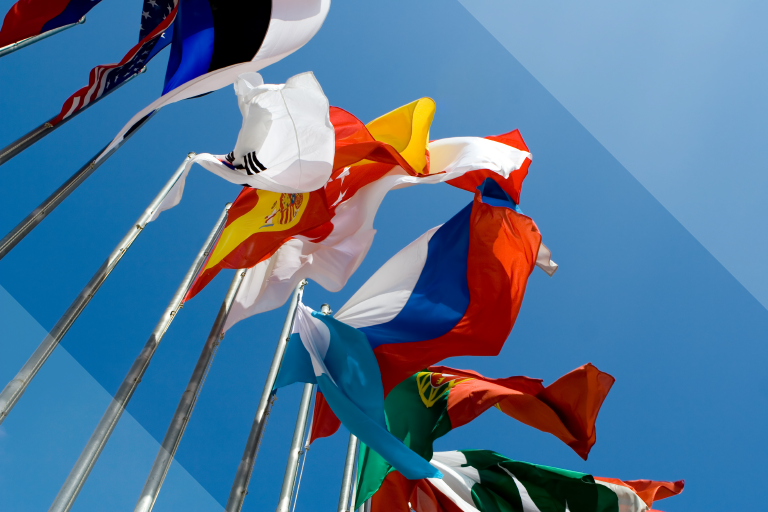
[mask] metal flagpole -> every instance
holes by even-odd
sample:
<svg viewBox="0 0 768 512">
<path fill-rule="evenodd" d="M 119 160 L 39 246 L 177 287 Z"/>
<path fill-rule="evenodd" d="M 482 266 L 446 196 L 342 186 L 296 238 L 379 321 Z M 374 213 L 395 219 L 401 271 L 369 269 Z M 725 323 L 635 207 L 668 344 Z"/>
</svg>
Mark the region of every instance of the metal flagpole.
<svg viewBox="0 0 768 512">
<path fill-rule="evenodd" d="M 299 459 L 306 434 L 306 429 L 312 397 L 315 388 L 315 384 L 306 383 L 304 387 L 298 413 L 293 437 L 290 448 L 283 482 L 276 512 L 290 512 L 290 507 L 297 475 Z"/>
<path fill-rule="evenodd" d="M 337 510 L 337 512 L 348 512 L 350 505 L 354 507 L 355 494 L 353 488 L 353 477 L 355 483 L 354 487 L 356 491 L 356 476 L 354 473 L 358 443 L 358 440 L 355 435 L 350 433 L 348 447 L 345 461 L 340 494 Z"/>
<path fill-rule="evenodd" d="M 158 111 L 154 111 L 135 124 L 126 134 L 123 139 L 101 158 L 98 158 L 103 149 L 92 160 L 73 175 L 50 196 L 34 210 L 20 223 L 0 241 L 0 260 L 4 257 L 54 209 L 62 202 L 104 162 L 115 152 Z"/>
<path fill-rule="evenodd" d="M 303 279 L 297 286 L 292 297 L 287 315 L 277 345 L 251 429 L 247 440 L 242 458 L 237 470 L 229 497 L 224 512 L 240 512 L 245 498 L 260 444 L 272 406 L 276 397 L 273 389 L 292 329 L 296 310 L 307 281 Z"/>
<path fill-rule="evenodd" d="M 49 121 L 31 131 L 7 146 L 0 150 L 0 165 L 5 163 L 64 124 L 120 88 L 140 74 L 143 74 L 146 70 L 146 65 L 142 69 L 109 91 L 73 113 L 54 126 Z"/>
<path fill-rule="evenodd" d="M 306 383 L 304 387 L 298 413 L 292 441 L 289 453 L 276 512 L 291 512 L 291 503 L 295 504 L 298 497 L 298 492 L 296 479 L 298 472 L 300 458 L 303 452 L 305 463 L 309 446 L 309 439 L 305 444 L 307 425 L 312 399 L 315 389 L 315 384 Z M 320 311 L 325 315 L 329 315 L 333 312 L 328 304 L 323 304 Z"/>
<path fill-rule="evenodd" d="M 70 473 L 51 506 L 48 512 L 65 512 L 69 511 L 97 460 L 146 370 L 154 353 L 175 316 L 181 308 L 183 299 L 207 257 L 225 223 L 231 202 L 225 208 L 172 298 L 169 304 L 139 355 L 134 362 Z"/>
<path fill-rule="evenodd" d="M 152 510 L 164 480 L 170 467 L 203 385 L 206 377 L 214 358 L 219 344 L 224 335 L 222 330 L 226 321 L 236 294 L 241 284 L 246 271 L 242 269 L 237 272 L 231 283 L 193 372 L 187 387 L 183 394 L 172 419 L 135 508 L 135 512 L 148 512 Z"/>
<path fill-rule="evenodd" d="M 191 152 L 170 179 L 103 263 L 63 315 L 46 336 L 39 346 L 12 381 L 8 383 L 0 394 L 0 424 L 2 423 L 21 396 L 30 382 L 82 312 L 147 224 L 180 176 L 186 164 L 195 154 Z"/>
<path fill-rule="evenodd" d="M 0 48 L 0 58 L 23 48 L 66 30 L 75 26 L 85 23 L 87 17 L 83 16 L 77 22 L 62 26 L 35 36 L 30 37 L 7 46 Z"/>
</svg>

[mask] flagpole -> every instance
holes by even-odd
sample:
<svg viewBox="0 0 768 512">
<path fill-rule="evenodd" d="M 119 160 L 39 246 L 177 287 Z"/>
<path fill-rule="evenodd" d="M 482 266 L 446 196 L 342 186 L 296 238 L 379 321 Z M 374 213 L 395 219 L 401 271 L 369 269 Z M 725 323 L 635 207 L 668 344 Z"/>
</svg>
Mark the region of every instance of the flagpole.
<svg viewBox="0 0 768 512">
<path fill-rule="evenodd" d="M 146 73 L 146 65 L 142 69 L 106 93 L 76 111 L 55 125 L 51 124 L 50 120 L 31 131 L 7 146 L 0 151 L 0 165 L 5 163 L 46 136 L 95 104 L 117 90 L 140 74 Z"/>
<path fill-rule="evenodd" d="M 131 246 L 141 233 L 157 209 L 180 177 L 186 164 L 196 154 L 190 153 L 169 180 L 111 253 L 54 326 L 12 381 L 8 383 L 0 394 L 0 425 L 26 390 L 27 386 L 68 331 Z"/>
<path fill-rule="evenodd" d="M 302 447 L 306 434 L 306 430 L 308 417 L 315 386 L 314 384 L 306 383 L 304 387 L 298 413 L 293 437 L 290 448 L 283 482 L 277 506 L 276 512 L 290 512 L 298 468 L 299 461 L 302 451 Z"/>
<path fill-rule="evenodd" d="M 56 28 L 35 36 L 30 37 L 4 47 L 0 48 L 0 58 L 30 45 L 52 36 L 77 25 L 85 24 L 86 19 L 85 15 L 76 22 Z"/>
<path fill-rule="evenodd" d="M 139 512 L 151 512 L 181 440 L 221 340 L 224 336 L 223 328 L 229 313 L 236 294 L 241 284 L 246 271 L 242 269 L 237 272 L 230 285 L 190 379 L 178 405 L 149 474 L 134 511 Z"/>
<path fill-rule="evenodd" d="M 351 500 L 353 508 L 355 499 L 354 492 L 357 489 L 355 484 L 353 489 L 353 477 L 357 483 L 354 473 L 358 443 L 358 439 L 355 435 L 350 433 L 348 447 L 345 461 L 340 494 L 337 510 L 337 512 L 348 512 Z"/>
<path fill-rule="evenodd" d="M 0 260 L 4 257 L 54 209 L 62 202 L 104 162 L 115 152 L 158 111 L 154 111 L 138 122 L 134 126 L 111 150 L 99 158 L 103 149 L 88 163 L 73 175 L 50 196 L 34 210 L 20 223 L 0 241 Z"/>
<path fill-rule="evenodd" d="M 277 345 L 251 429 L 247 440 L 242 458 L 237 470 L 229 497 L 224 512 L 240 512 L 247 492 L 248 486 L 269 415 L 276 396 L 273 389 L 292 329 L 297 307 L 307 281 L 303 279 L 297 286 L 292 297 L 287 315 Z"/>
<path fill-rule="evenodd" d="M 182 306 L 182 301 L 216 241 L 220 232 L 224 226 L 231 202 L 225 208 L 190 267 L 144 347 L 134 362 L 100 421 L 51 506 L 48 512 L 66 512 L 70 510 L 97 460 L 146 370 L 158 346 L 171 323 Z"/>
</svg>

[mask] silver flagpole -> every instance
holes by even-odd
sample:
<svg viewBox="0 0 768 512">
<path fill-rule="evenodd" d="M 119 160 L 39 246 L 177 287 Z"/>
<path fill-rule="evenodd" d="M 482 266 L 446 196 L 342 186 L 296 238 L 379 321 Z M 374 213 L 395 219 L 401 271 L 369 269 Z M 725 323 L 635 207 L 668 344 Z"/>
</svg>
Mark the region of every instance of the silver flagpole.
<svg viewBox="0 0 768 512">
<path fill-rule="evenodd" d="M 284 478 L 280 494 L 276 512 L 290 512 L 292 499 L 294 492 L 299 461 L 306 433 L 307 422 L 313 393 L 316 385 L 307 383 L 304 387 L 298 413 L 293 437 L 289 452 Z"/>
<path fill-rule="evenodd" d="M 148 512 L 152 510 L 164 480 L 170 467 L 185 430 L 208 372 L 215 356 L 220 340 L 224 338 L 223 328 L 229 313 L 236 294 L 241 284 L 246 271 L 242 269 L 237 272 L 231 283 L 193 372 L 187 387 L 182 396 L 178 406 L 169 426 L 135 508 L 135 512 Z"/>
<path fill-rule="evenodd" d="M 75 26 L 85 23 L 87 17 L 83 16 L 78 21 L 43 33 L 35 36 L 30 37 L 7 46 L 0 48 L 0 58 L 23 48 L 66 30 Z"/>
<path fill-rule="evenodd" d="M 73 175 L 50 196 L 34 210 L 20 223 L 0 241 L 0 260 L 4 257 L 54 209 L 62 202 L 104 162 L 115 152 L 158 111 L 154 111 L 135 124 L 119 143 L 101 158 L 98 158 L 103 149 L 88 163 Z"/>
<path fill-rule="evenodd" d="M 69 121 L 95 104 L 117 90 L 140 74 L 143 74 L 146 70 L 146 65 L 142 69 L 109 91 L 73 113 L 73 114 L 54 125 L 49 121 L 31 131 L 7 146 L 0 150 L 0 165 L 5 163 L 29 147 Z"/>
<path fill-rule="evenodd" d="M 180 176 L 186 164 L 195 154 L 191 152 L 170 179 L 103 263 L 63 315 L 47 335 L 13 380 L 9 382 L 0 394 L 0 425 L 25 391 L 30 382 L 65 335 L 130 247 L 143 230 L 151 218 Z"/>
<path fill-rule="evenodd" d="M 66 480 L 50 508 L 48 512 L 66 512 L 70 510 L 97 460 L 146 370 L 167 329 L 182 306 L 182 301 L 188 290 L 205 261 L 225 223 L 231 202 L 225 208 L 175 293 L 166 309 L 141 352 L 134 362 Z"/>
<path fill-rule="evenodd" d="M 285 470 L 283 482 L 276 512 L 291 512 L 291 504 L 295 505 L 298 498 L 298 488 L 296 480 L 300 459 L 303 453 L 305 463 L 309 446 L 306 430 L 312 399 L 315 389 L 315 384 L 306 383 L 304 387 L 291 445 Z M 323 304 L 320 311 L 325 315 L 329 315 L 333 312 L 328 304 Z"/>
<path fill-rule="evenodd" d="M 229 497 L 224 512 L 240 512 L 245 498 L 260 444 L 272 406 L 276 397 L 273 389 L 293 326 L 296 309 L 307 281 L 303 279 L 297 286 L 292 297 L 287 315 L 277 345 L 251 429 L 248 437 L 242 458 L 237 470 Z"/>
<path fill-rule="evenodd" d="M 350 505 L 354 508 L 354 502 L 355 498 L 353 488 L 353 478 L 355 483 L 354 487 L 356 491 L 356 476 L 354 473 L 358 443 L 358 440 L 355 435 L 350 433 L 348 447 L 345 461 L 340 494 L 337 510 L 337 512 L 348 512 Z"/>
</svg>

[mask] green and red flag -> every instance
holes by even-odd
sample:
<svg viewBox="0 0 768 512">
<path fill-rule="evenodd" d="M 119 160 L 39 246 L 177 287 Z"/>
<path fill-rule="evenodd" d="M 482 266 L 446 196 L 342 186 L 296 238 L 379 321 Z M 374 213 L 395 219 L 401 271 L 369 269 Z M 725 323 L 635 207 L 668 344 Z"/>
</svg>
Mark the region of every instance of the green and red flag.
<svg viewBox="0 0 768 512">
<path fill-rule="evenodd" d="M 545 388 L 541 380 L 526 377 L 488 378 L 472 371 L 436 366 L 414 375 L 394 388 L 385 399 L 385 411 L 390 432 L 405 443 L 409 448 L 428 460 L 432 458 L 433 442 L 451 430 L 469 422 L 490 408 L 495 407 L 524 424 L 555 435 L 585 459 L 596 440 L 595 423 L 600 408 L 614 381 L 613 377 L 589 363 L 567 374 Z M 363 444 L 360 450 L 358 480 L 358 506 L 377 491 L 392 468 L 376 453 Z"/>
<path fill-rule="evenodd" d="M 371 499 L 371 512 L 494 512 L 645 512 L 651 510 L 655 501 L 682 493 L 684 481 L 668 482 L 644 480 L 622 481 L 617 479 L 594 477 L 588 474 L 512 460 L 488 450 L 462 450 L 434 453 L 431 463 L 443 473 L 443 479 L 408 480 L 396 472 L 390 473 L 381 488 Z"/>
</svg>

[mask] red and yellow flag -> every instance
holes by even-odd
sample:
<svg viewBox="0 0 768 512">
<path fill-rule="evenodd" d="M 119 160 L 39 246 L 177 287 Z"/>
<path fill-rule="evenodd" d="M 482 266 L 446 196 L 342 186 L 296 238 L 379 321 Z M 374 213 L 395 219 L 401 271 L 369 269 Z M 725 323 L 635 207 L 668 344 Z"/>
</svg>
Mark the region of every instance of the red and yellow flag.
<svg viewBox="0 0 768 512">
<path fill-rule="evenodd" d="M 316 227 L 328 221 L 330 217 L 323 190 L 297 194 L 280 193 L 250 188 L 244 188 L 230 208 L 226 224 L 215 246 L 184 300 L 189 300 L 201 290 L 223 269 L 250 268 L 269 257 L 286 241 L 295 235 Z"/>
</svg>

